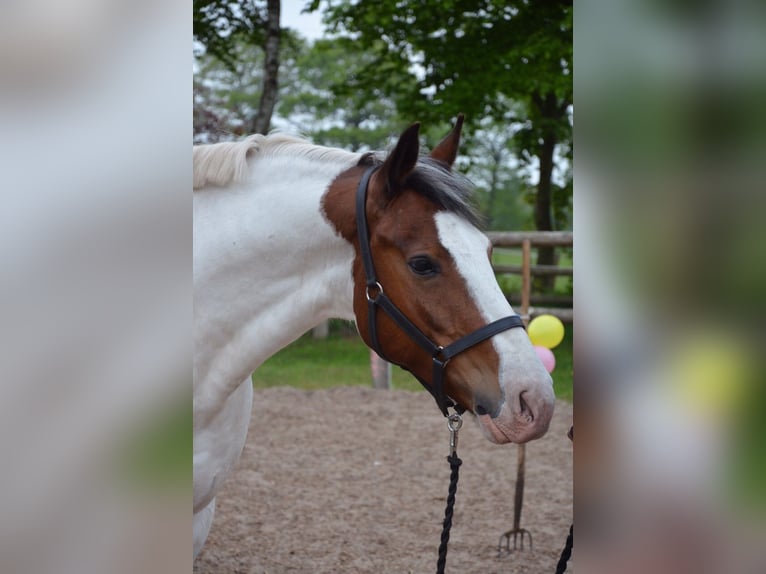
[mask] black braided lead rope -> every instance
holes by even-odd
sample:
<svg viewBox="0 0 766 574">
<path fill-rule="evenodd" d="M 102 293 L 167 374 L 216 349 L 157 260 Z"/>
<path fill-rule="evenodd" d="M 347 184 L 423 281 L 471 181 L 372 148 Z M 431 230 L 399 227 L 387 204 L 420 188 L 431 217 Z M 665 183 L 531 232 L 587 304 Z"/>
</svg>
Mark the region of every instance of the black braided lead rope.
<svg viewBox="0 0 766 574">
<path fill-rule="evenodd" d="M 571 556 L 573 545 L 573 523 L 570 527 L 569 533 L 563 550 L 559 559 L 556 569 L 556 574 L 562 574 L 566 571 L 568 562 Z"/>
<path fill-rule="evenodd" d="M 445 570 L 447 552 L 454 511 L 454 507 L 459 476 L 459 471 L 462 461 L 455 453 L 447 457 L 451 470 L 450 483 L 449 487 L 441 540 L 438 553 L 437 570 L 437 574 L 444 574 Z"/>
</svg>

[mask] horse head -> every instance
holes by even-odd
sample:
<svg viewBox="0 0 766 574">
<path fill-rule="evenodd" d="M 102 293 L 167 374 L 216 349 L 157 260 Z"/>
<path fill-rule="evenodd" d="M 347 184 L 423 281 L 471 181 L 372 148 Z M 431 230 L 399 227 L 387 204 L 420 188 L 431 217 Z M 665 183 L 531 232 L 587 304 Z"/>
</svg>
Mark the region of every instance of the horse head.
<svg viewBox="0 0 766 574">
<path fill-rule="evenodd" d="M 498 285 L 490 263 L 491 243 L 478 227 L 479 220 L 469 203 L 471 189 L 466 179 L 452 171 L 458 149 L 463 118 L 461 114 L 452 130 L 426 157 L 419 154 L 419 124 L 412 124 L 400 137 L 395 147 L 382 161 L 369 154 L 353 168 L 341 174 L 331 186 L 324 201 L 325 214 L 342 236 L 354 245 L 356 255 L 353 263 L 354 309 L 358 329 L 365 343 L 386 359 L 408 370 L 430 390 L 445 413 L 447 404 L 475 414 L 486 437 L 495 443 L 525 442 L 545 434 L 553 412 L 554 398 L 551 378 L 539 360 L 523 327 L 514 313 Z M 349 195 L 356 194 L 356 211 L 350 214 Z"/>
</svg>

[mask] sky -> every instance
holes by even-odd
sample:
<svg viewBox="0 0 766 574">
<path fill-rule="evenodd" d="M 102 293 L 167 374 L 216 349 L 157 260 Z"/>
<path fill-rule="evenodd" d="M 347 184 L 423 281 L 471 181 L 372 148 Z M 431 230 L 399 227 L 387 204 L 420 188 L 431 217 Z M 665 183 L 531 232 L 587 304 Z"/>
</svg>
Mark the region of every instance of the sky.
<svg viewBox="0 0 766 574">
<path fill-rule="evenodd" d="M 289 27 L 296 30 L 305 37 L 311 40 L 319 39 L 323 34 L 323 26 L 321 22 L 321 16 L 319 11 L 312 13 L 301 13 L 301 10 L 308 4 L 310 0 L 282 0 L 281 5 L 281 23 L 283 27 Z"/>
</svg>

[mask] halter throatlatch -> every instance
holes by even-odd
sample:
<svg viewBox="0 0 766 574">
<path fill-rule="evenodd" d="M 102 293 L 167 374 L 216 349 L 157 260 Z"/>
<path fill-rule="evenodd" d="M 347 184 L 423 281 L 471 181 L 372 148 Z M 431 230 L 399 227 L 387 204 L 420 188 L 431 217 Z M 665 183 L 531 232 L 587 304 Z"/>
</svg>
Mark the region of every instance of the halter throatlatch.
<svg viewBox="0 0 766 574">
<path fill-rule="evenodd" d="M 374 351 L 383 358 L 389 360 L 381 349 L 377 333 L 377 309 L 381 308 L 397 325 L 405 333 L 432 357 L 433 375 L 430 385 L 415 374 L 421 383 L 433 396 L 440 410 L 445 416 L 449 416 L 448 408 L 453 407 L 460 413 L 466 410 L 445 394 L 444 386 L 444 372 L 448 363 L 453 357 L 488 339 L 499 333 L 515 327 L 524 327 L 521 317 L 517 315 L 507 316 L 486 325 L 464 336 L 445 347 L 436 344 L 430 339 L 398 309 L 386 294 L 376 275 L 371 252 L 366 212 L 366 200 L 369 181 L 377 166 L 372 166 L 365 171 L 358 185 L 356 196 L 356 216 L 360 250 L 366 277 L 366 298 L 368 302 L 368 317 L 369 333 Z"/>
</svg>

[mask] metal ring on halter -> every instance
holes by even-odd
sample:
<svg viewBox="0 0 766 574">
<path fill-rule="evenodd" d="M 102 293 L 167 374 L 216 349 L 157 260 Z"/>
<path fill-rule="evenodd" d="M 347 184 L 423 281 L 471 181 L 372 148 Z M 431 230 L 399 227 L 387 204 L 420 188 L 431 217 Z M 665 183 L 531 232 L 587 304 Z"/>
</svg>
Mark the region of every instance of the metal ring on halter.
<svg viewBox="0 0 766 574">
<path fill-rule="evenodd" d="M 371 285 L 367 285 L 365 291 L 365 295 L 367 300 L 371 302 L 384 293 L 382 285 L 376 280 L 375 283 Z M 370 291 L 371 287 L 377 289 L 378 293 L 374 298 L 370 296 Z"/>
<path fill-rule="evenodd" d="M 447 422 L 448 428 L 451 432 L 455 432 L 459 431 L 462 426 L 463 422 L 461 415 L 457 413 L 454 413 L 449 415 Z"/>
</svg>

